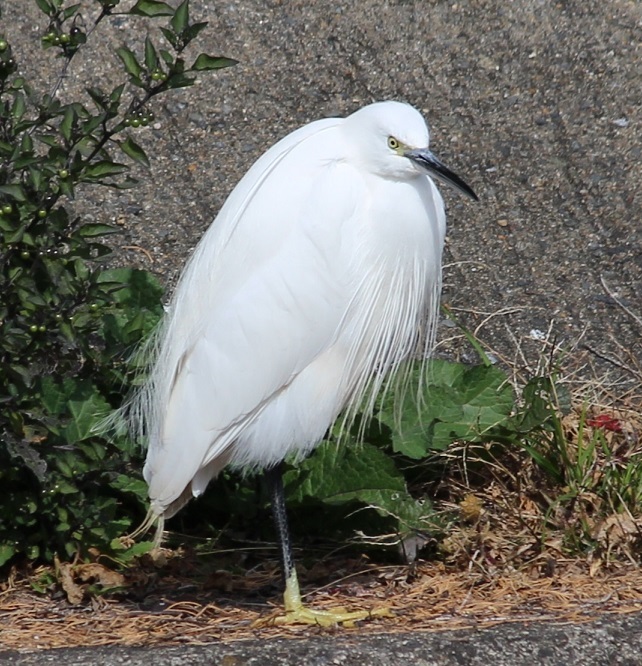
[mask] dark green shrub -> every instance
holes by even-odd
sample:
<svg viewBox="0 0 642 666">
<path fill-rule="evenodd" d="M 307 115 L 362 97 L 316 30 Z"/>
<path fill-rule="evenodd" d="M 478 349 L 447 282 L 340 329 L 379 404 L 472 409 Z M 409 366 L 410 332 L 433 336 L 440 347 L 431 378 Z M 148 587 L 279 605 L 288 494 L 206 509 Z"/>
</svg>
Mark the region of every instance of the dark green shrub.
<svg viewBox="0 0 642 666">
<path fill-rule="evenodd" d="M 132 160 L 147 166 L 147 155 L 126 131 L 147 125 L 153 118 L 148 102 L 157 95 L 194 84 L 194 72 L 228 67 L 235 61 L 200 54 L 189 67 L 182 56 L 185 48 L 207 24 L 190 22 L 188 0 L 174 9 L 162 1 L 139 0 L 126 14 L 148 17 L 170 17 L 167 25 L 161 29 L 166 44 L 157 47 L 148 36 L 141 45 L 141 58 L 125 46 L 117 50 L 127 80 L 108 91 L 88 87 L 86 100 L 63 103 L 54 96 L 77 50 L 91 48 L 96 28 L 114 14 L 121 0 L 95 0 L 75 5 L 58 0 L 34 0 L 44 14 L 42 46 L 61 60 L 62 72 L 49 94 L 40 97 L 19 73 L 20 54 L 14 54 L 9 35 L 0 36 L 0 364 L 0 565 L 18 555 L 49 561 L 56 552 L 70 556 L 93 547 L 103 551 L 142 514 L 135 507 L 144 497 L 144 485 L 131 470 L 141 466 L 134 449 L 124 437 L 108 441 L 92 432 L 98 422 L 118 406 L 136 374 L 129 359 L 134 346 L 150 331 L 162 312 L 161 289 L 151 275 L 139 270 L 104 268 L 104 258 L 111 252 L 104 239 L 118 230 L 105 223 L 89 223 L 73 213 L 73 199 L 94 184 L 124 189 L 136 183 L 127 173 Z M 118 152 L 125 162 L 113 158 Z"/>
</svg>

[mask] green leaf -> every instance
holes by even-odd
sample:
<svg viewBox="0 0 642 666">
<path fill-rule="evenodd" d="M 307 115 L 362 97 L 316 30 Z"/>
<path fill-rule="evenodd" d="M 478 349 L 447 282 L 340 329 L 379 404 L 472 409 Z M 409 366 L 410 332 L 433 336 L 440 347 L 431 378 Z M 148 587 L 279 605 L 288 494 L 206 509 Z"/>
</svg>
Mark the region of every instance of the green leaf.
<svg viewBox="0 0 642 666">
<path fill-rule="evenodd" d="M 166 16 L 172 16 L 174 12 L 173 8 L 169 5 L 167 3 L 156 0 L 138 0 L 134 6 L 129 10 L 129 14 L 149 17 Z"/>
<path fill-rule="evenodd" d="M 143 70 L 141 66 L 138 62 L 134 53 L 126 47 L 119 47 L 115 51 L 122 61 L 128 74 L 129 74 L 133 77 L 140 79 Z"/>
<path fill-rule="evenodd" d="M 157 69 L 158 65 L 158 57 L 155 49 L 151 40 L 148 35 L 145 39 L 145 65 L 148 71 L 152 72 Z"/>
<path fill-rule="evenodd" d="M 172 27 L 177 34 L 181 35 L 189 24 L 189 0 L 183 0 L 183 2 L 179 5 L 170 21 Z"/>
<path fill-rule="evenodd" d="M 103 160 L 89 165 L 84 170 L 83 175 L 83 179 L 97 179 L 119 175 L 129 170 L 129 166 L 125 164 L 113 162 L 107 160 Z"/>
<path fill-rule="evenodd" d="M 0 185 L 0 193 L 6 194 L 19 202 L 23 202 L 28 201 L 24 190 L 21 185 L 13 184 L 8 184 L 6 185 Z"/>
<path fill-rule="evenodd" d="M 85 89 L 89 95 L 94 102 L 97 107 L 101 110 L 105 110 L 107 107 L 107 103 L 106 96 L 104 92 L 98 88 L 93 87 L 89 87 Z"/>
<path fill-rule="evenodd" d="M 206 28 L 209 22 L 198 22 L 188 26 L 183 32 L 182 37 L 184 42 L 188 43 L 197 37 L 200 32 Z"/>
<path fill-rule="evenodd" d="M 166 80 L 166 85 L 168 88 L 175 89 L 192 86 L 196 79 L 181 73 L 172 75 Z"/>
<path fill-rule="evenodd" d="M 60 127 L 60 132 L 67 142 L 71 141 L 73 125 L 74 120 L 76 116 L 73 106 L 70 105 L 66 107 Z"/>
<path fill-rule="evenodd" d="M 119 228 L 112 225 L 101 223 L 94 223 L 90 224 L 85 224 L 78 229 L 77 233 L 80 237 L 89 238 L 101 237 L 107 235 L 121 233 Z"/>
<path fill-rule="evenodd" d="M 75 14 L 76 14 L 81 5 L 80 3 L 76 4 L 68 7 L 63 10 L 62 16 L 62 20 L 65 21 L 71 17 Z"/>
<path fill-rule="evenodd" d="M 415 501 L 407 491 L 404 478 L 389 456 L 378 448 L 368 444 L 342 444 L 333 441 L 324 443 L 315 450 L 313 454 L 299 465 L 298 470 L 288 470 L 284 476 L 288 499 L 299 502 L 312 498 L 331 505 L 339 505 L 352 502 L 359 502 L 374 510 L 381 516 L 396 519 L 399 531 L 405 532 L 426 527 L 426 521 L 432 514 L 430 503 Z"/>
<path fill-rule="evenodd" d="M 239 62 L 231 58 L 221 57 L 215 57 L 202 53 L 196 59 L 191 69 L 197 71 L 206 71 L 224 68 L 236 65 Z"/>
<path fill-rule="evenodd" d="M 121 150 L 132 159 L 141 164 L 149 168 L 150 164 L 149 160 L 143 148 L 134 141 L 128 136 L 125 140 L 119 143 Z"/>
<path fill-rule="evenodd" d="M 0 544 L 0 567 L 10 560 L 18 552 L 13 546 L 6 543 L 2 543 L 4 544 Z"/>
<path fill-rule="evenodd" d="M 14 101 L 12 106 L 11 113 L 14 122 L 18 122 L 23 116 L 26 110 L 25 96 L 21 93 L 16 93 L 14 97 Z"/>
<path fill-rule="evenodd" d="M 180 42 L 179 38 L 170 30 L 166 28 L 159 28 L 166 39 L 171 45 L 175 50 L 179 48 Z M 161 55 L 167 64 L 171 65 L 174 61 L 174 57 L 166 51 L 161 50 Z"/>
<path fill-rule="evenodd" d="M 64 433 L 67 442 L 72 444 L 92 436 L 99 422 L 104 419 L 111 410 L 109 403 L 105 400 L 96 387 L 87 382 L 79 383 L 72 399 L 68 401 L 67 407 L 72 418 L 71 423 L 65 428 Z"/>
<path fill-rule="evenodd" d="M 426 387 L 419 407 L 414 391 L 408 390 L 399 402 L 394 396 L 387 396 L 381 405 L 379 417 L 393 432 L 393 450 L 414 459 L 422 458 L 432 450 L 444 450 L 454 440 L 480 441 L 485 437 L 492 437 L 494 429 L 507 424 L 514 405 L 513 391 L 504 373 L 494 366 L 481 366 L 469 367 L 462 364 L 433 360 L 426 368 Z M 416 386 L 420 378 L 421 363 L 417 362 L 412 371 L 410 386 Z"/>
<path fill-rule="evenodd" d="M 36 0 L 36 3 L 42 12 L 50 16 L 52 16 L 55 12 L 52 6 L 48 0 Z"/>
</svg>

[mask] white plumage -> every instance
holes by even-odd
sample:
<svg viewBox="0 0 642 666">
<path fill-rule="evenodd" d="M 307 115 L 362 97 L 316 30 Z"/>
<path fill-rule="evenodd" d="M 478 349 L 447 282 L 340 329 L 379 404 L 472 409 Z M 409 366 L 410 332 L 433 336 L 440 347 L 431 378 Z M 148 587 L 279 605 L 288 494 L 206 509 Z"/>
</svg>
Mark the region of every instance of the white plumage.
<svg viewBox="0 0 642 666">
<path fill-rule="evenodd" d="M 369 105 L 344 119 L 319 120 L 292 133 L 268 150 L 243 177 L 198 245 L 177 286 L 168 313 L 155 342 L 156 357 L 149 380 L 133 401 L 130 412 L 135 428 L 149 439 L 145 472 L 153 515 L 162 519 L 175 513 L 191 496 L 202 493 L 210 480 L 226 465 L 246 469 L 272 467 L 294 451 L 304 455 L 314 447 L 343 409 L 351 416 L 363 403 L 368 410 L 387 375 L 415 350 L 421 337 L 430 345 L 439 297 L 445 218 L 443 201 L 427 171 L 474 195 L 470 189 L 428 152 L 429 134 L 422 116 L 412 107 L 395 101 Z"/>
</svg>

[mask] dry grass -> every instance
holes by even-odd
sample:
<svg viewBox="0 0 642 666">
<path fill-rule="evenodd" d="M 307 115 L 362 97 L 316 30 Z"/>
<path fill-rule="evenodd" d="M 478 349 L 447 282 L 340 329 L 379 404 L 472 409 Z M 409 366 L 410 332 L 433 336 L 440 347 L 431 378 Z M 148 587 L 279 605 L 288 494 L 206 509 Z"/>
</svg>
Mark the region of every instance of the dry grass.
<svg viewBox="0 0 642 666">
<path fill-rule="evenodd" d="M 395 619 L 379 618 L 361 623 L 357 629 L 340 629 L 346 632 L 371 633 L 439 630 L 490 626 L 501 622 L 551 620 L 567 622 L 587 621 L 607 612 L 623 613 L 642 610 L 642 574 L 637 568 L 619 567 L 591 576 L 586 566 L 572 561 L 559 562 L 558 571 L 551 574 L 536 567 L 528 571 L 508 571 L 489 577 L 474 566 L 463 571 L 440 563 L 421 562 L 410 567 L 393 566 L 379 567 L 354 561 L 324 563 L 343 569 L 346 578 L 308 593 L 307 602 L 320 609 L 344 604 L 352 608 L 376 609 L 386 607 L 396 615 Z M 252 622 L 270 612 L 270 605 L 259 601 L 249 592 L 277 580 L 277 571 L 250 571 L 244 576 L 225 574 L 225 591 L 220 589 L 220 579 L 206 580 L 197 591 L 192 590 L 194 581 L 172 575 L 160 576 L 138 600 L 93 597 L 83 605 L 71 605 L 65 600 L 34 594 L 26 580 L 12 583 L 0 596 L 1 647 L 12 649 L 37 649 L 89 645 L 115 645 L 198 644 L 266 637 L 298 637 L 337 630 L 305 627 L 276 627 L 252 628 Z M 273 603 L 278 605 L 281 599 L 274 597 Z"/>
</svg>

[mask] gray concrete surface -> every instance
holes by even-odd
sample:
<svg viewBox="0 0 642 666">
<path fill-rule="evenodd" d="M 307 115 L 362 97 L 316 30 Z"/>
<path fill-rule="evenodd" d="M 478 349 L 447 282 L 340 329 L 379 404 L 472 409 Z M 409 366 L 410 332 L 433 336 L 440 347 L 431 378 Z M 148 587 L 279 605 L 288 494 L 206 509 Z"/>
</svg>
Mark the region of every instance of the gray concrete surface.
<svg viewBox="0 0 642 666">
<path fill-rule="evenodd" d="M 373 100 L 402 99 L 422 109 L 431 124 L 433 150 L 474 186 L 482 201 L 476 205 L 443 188 L 449 208 L 445 301 L 461 310 L 461 320 L 473 329 L 492 313 L 510 311 L 492 318 L 479 333 L 488 344 L 511 359 L 518 345 L 536 357 L 542 346 L 529 339 L 531 329 L 547 330 L 552 321 L 558 343 L 571 348 L 579 338 L 603 355 L 621 359 L 625 368 L 595 362 L 635 381 L 627 369 L 641 359 L 640 327 L 604 290 L 602 277 L 630 310 L 642 311 L 641 191 L 642 173 L 642 3 L 638 0 L 358 0 L 291 0 L 192 0 L 192 15 L 211 22 L 198 50 L 238 58 L 240 66 L 203 78 L 200 86 L 181 92 L 155 107 L 158 127 L 137 134 L 152 156 L 151 178 L 141 188 L 123 194 L 95 191 L 77 204 L 98 220 L 117 221 L 126 230 L 122 245 L 145 248 L 154 262 L 138 249 L 122 249 L 117 260 L 154 269 L 169 283 L 239 177 L 271 143 L 301 124 L 323 116 L 347 113 Z M 374 638 L 336 635 L 302 642 L 270 641 L 267 653 L 260 641 L 222 646 L 138 650 L 104 648 L 24 655 L 0 653 L 0 663 L 129 664 L 395 664 L 642 664 L 642 617 L 613 618 L 591 625 L 510 625 L 487 630 Z M 73 67 L 63 93 L 73 93 L 87 84 L 109 86 L 118 71 L 110 50 L 114 45 L 141 43 L 141 23 L 119 18 L 95 36 L 104 45 Z M 4 0 L 3 26 L 23 71 L 44 83 L 53 67 L 33 49 L 33 41 L 46 27 L 28 0 Z M 579 364 L 598 358 L 589 354 Z"/>
<path fill-rule="evenodd" d="M 68 666 L 180 666 L 194 664 L 218 666 L 488 666 L 637 666 L 642 663 L 642 615 L 622 617 L 584 624 L 536 625 L 510 624 L 487 629 L 437 633 L 416 633 L 370 636 L 364 641 L 354 634 L 347 636 L 340 633 L 303 640 L 273 640 L 268 643 L 257 640 L 200 647 L 140 648 L 122 648 L 104 647 L 88 649 L 53 650 L 30 654 L 0 653 L 0 663 L 15 666 L 43 666 L 56 663 Z"/>
<path fill-rule="evenodd" d="M 238 179 L 269 145 L 296 127 L 321 116 L 344 115 L 373 100 L 402 99 L 419 107 L 430 121 L 434 151 L 473 185 L 482 200 L 477 205 L 442 187 L 450 209 L 444 301 L 460 310 L 463 323 L 473 330 L 492 313 L 510 312 L 490 319 L 479 332 L 484 341 L 511 359 L 520 345 L 535 358 L 543 346 L 530 340 L 531 329 L 547 330 L 552 321 L 556 342 L 570 349 L 583 334 L 582 342 L 631 366 L 641 358 L 640 327 L 605 291 L 600 279 L 638 315 L 642 309 L 641 192 L 642 172 L 641 42 L 642 4 L 639 0 L 586 1 L 504 0 L 290 0 L 192 0 L 192 16 L 211 21 L 200 41 L 201 50 L 238 58 L 240 65 L 212 76 L 203 75 L 201 84 L 155 105 L 158 128 L 135 133 L 150 150 L 153 171 L 144 186 L 128 193 L 92 192 L 84 205 L 96 218 L 119 221 L 126 232 L 122 245 L 148 249 L 153 263 L 139 249 L 120 252 L 118 261 L 143 264 L 170 282 Z M 135 48 L 145 31 L 142 23 L 119 17 L 95 35 L 100 47 L 74 64 L 62 94 L 77 92 L 87 80 L 107 88 L 119 71 L 110 48 L 123 43 Z M 5 0 L 5 22 L 18 41 L 40 35 L 42 21 L 27 0 Z M 19 60 L 23 68 L 45 80 L 49 64 L 27 52 Z"/>
</svg>

